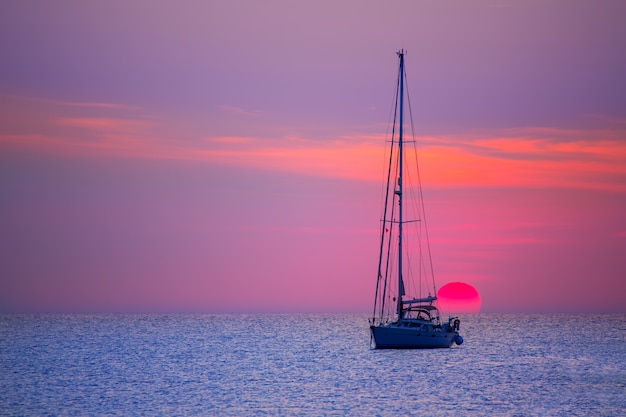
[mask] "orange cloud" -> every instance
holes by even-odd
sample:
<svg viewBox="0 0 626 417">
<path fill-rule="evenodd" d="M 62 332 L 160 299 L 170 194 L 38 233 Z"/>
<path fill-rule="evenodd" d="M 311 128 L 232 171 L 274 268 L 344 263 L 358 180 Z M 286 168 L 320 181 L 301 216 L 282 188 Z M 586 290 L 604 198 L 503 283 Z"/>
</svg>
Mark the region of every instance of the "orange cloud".
<svg viewBox="0 0 626 417">
<path fill-rule="evenodd" d="M 1 135 L 0 142 L 45 149 L 56 152 L 95 154 L 100 153 L 123 157 L 192 160 L 284 171 L 308 175 L 370 180 L 379 180 L 383 177 L 384 153 L 383 142 L 344 140 L 324 141 L 287 138 L 270 139 L 234 136 L 210 138 L 206 141 L 182 141 L 159 137 L 152 125 L 143 121 L 123 120 L 103 118 L 66 119 L 59 120 L 60 125 L 70 128 L 88 130 L 97 135 L 98 141 L 78 140 L 79 135 Z M 444 145 L 434 145 L 438 138 L 426 138 L 418 150 L 423 184 L 437 186 L 559 186 L 592 188 L 619 191 L 626 191 L 626 143 L 599 138 L 594 141 L 554 142 L 549 139 L 527 139 L 520 137 L 499 137 L 476 139 L 456 137 L 439 139 Z"/>
<path fill-rule="evenodd" d="M 388 138 L 370 134 L 329 134 L 327 138 L 313 139 L 292 135 L 269 137 L 238 135 L 195 136 L 174 124 L 137 114 L 137 110 L 106 103 L 69 103 L 43 99 L 28 99 L 40 105 L 52 106 L 54 112 L 34 112 L 32 117 L 20 116 L 20 126 L 12 126 L 11 132 L 0 132 L 0 146 L 23 147 L 57 154 L 104 155 L 116 157 L 192 160 L 289 172 L 305 175 L 379 181 L 384 177 L 385 151 Z M 581 130 L 539 127 L 494 130 L 478 134 L 416 137 L 423 184 L 430 186 L 579 187 L 626 192 L 626 130 L 621 123 L 610 128 Z M 4 95 L 0 99 L 24 102 L 29 100 Z M 276 126 L 266 126 L 259 132 L 280 131 Z M 222 106 L 224 111 L 239 111 L 235 108 Z M 77 117 L 75 107 L 81 107 L 81 115 Z"/>
<path fill-rule="evenodd" d="M 553 129 L 548 133 L 544 130 L 544 137 L 537 137 L 521 130 L 514 136 L 505 136 L 500 132 L 494 132 L 493 136 L 441 138 L 444 146 L 433 145 L 435 140 L 431 137 L 421 151 L 421 158 L 428 180 L 441 185 L 531 186 L 559 186 L 593 188 L 620 191 L 626 190 L 626 167 L 623 163 L 626 158 L 626 134 L 618 135 L 614 132 L 598 131 L 568 131 Z"/>
<path fill-rule="evenodd" d="M 215 138 L 211 141 L 221 145 L 228 144 L 237 145 L 230 147 L 221 147 L 217 149 L 208 148 L 191 150 L 187 156 L 191 159 L 203 159 L 219 163 L 276 170 L 282 170 L 307 175 L 314 175 L 361 179 L 371 179 L 372 166 L 379 165 L 383 147 L 378 147 L 367 144 L 352 144 L 341 141 L 326 142 L 294 138 L 275 139 L 271 140 L 256 138 Z"/>
</svg>

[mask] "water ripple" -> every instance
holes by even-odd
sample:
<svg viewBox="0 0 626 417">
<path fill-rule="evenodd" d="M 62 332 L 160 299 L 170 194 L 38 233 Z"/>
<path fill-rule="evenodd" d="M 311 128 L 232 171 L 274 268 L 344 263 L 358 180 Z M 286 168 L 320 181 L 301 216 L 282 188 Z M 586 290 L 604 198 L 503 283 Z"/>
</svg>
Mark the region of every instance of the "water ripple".
<svg viewBox="0 0 626 417">
<path fill-rule="evenodd" d="M 291 416 L 295 415 L 382 416 L 422 414 L 433 416 L 484 415 L 507 416 L 617 416 L 626 414 L 626 315 L 469 315 L 463 318 L 464 345 L 443 350 L 370 350 L 367 318 L 361 315 L 249 315 L 0 315 L 0 414 L 9 416 L 38 415 L 148 415 Z"/>
</svg>

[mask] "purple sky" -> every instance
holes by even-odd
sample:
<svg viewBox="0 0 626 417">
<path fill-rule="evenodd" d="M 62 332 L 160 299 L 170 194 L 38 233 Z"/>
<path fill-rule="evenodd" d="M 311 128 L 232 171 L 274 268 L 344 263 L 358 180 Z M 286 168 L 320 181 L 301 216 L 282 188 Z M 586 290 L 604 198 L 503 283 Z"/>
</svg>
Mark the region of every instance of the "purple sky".
<svg viewBox="0 0 626 417">
<path fill-rule="evenodd" d="M 0 14 L 0 311 L 370 311 L 375 287 L 384 142 L 394 90 L 399 48 L 406 49 L 408 80 L 421 160 L 437 284 L 457 281 L 472 284 L 481 294 L 483 311 L 626 311 L 626 24 L 625 1 L 546 1 L 439 1 L 373 2 L 212 1 L 182 2 L 136 1 L 2 1 Z"/>
</svg>

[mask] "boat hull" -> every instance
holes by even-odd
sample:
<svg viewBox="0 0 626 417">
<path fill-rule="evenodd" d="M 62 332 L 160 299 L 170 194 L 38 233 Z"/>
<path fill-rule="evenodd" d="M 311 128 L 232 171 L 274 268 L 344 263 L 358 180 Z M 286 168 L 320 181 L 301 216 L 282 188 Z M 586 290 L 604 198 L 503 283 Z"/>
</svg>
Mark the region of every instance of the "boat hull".
<svg viewBox="0 0 626 417">
<path fill-rule="evenodd" d="M 460 335 L 455 331 L 450 332 L 437 329 L 428 331 L 407 327 L 402 327 L 391 325 L 384 325 L 380 326 L 370 326 L 376 349 L 418 349 L 441 348 L 450 348 Z"/>
</svg>

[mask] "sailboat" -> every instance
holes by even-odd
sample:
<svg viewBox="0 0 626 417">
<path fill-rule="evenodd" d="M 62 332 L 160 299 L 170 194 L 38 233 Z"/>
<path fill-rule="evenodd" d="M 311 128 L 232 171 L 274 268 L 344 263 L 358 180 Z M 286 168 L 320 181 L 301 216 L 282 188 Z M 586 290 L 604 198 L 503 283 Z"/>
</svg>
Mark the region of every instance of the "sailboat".
<svg viewBox="0 0 626 417">
<path fill-rule="evenodd" d="M 392 126 L 389 144 L 389 157 L 386 172 L 386 181 L 383 185 L 383 198 L 378 267 L 373 315 L 369 320 L 372 341 L 376 349 L 449 348 L 454 344 L 461 345 L 464 339 L 459 335 L 460 321 L 458 317 L 450 317 L 446 320 L 441 319 L 436 296 L 435 284 L 419 171 L 411 115 L 411 140 L 405 139 L 404 116 L 405 94 L 410 113 L 410 102 L 406 88 L 405 51 L 399 50 L 399 67 Z"/>
</svg>

